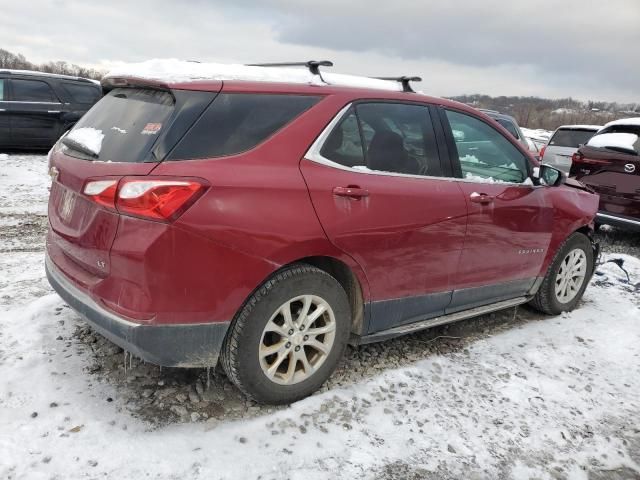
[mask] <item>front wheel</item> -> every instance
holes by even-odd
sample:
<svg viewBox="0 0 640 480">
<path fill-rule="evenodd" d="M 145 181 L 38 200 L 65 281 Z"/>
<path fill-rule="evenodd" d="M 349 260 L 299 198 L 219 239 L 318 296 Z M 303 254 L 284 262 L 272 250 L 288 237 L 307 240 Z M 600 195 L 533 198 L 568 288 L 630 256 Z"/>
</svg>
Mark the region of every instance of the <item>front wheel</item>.
<svg viewBox="0 0 640 480">
<path fill-rule="evenodd" d="M 548 314 L 558 314 L 564 311 L 573 310 L 583 295 L 593 270 L 594 255 L 590 240 L 584 234 L 576 232 L 569 237 L 559 250 L 548 270 L 539 289 L 531 303 L 534 308 Z"/>
<path fill-rule="evenodd" d="M 350 308 L 346 293 L 337 280 L 324 271 L 308 265 L 294 265 L 277 273 L 263 284 L 249 299 L 232 324 L 222 349 L 222 365 L 227 375 L 245 394 L 259 402 L 274 404 L 288 404 L 310 395 L 322 385 L 334 370 L 345 349 L 350 331 Z"/>
</svg>

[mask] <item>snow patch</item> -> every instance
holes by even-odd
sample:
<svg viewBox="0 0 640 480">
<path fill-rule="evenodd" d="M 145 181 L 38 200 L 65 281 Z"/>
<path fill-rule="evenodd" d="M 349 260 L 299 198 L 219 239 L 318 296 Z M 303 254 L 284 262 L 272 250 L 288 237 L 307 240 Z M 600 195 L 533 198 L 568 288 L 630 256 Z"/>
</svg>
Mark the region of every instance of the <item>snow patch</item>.
<svg viewBox="0 0 640 480">
<path fill-rule="evenodd" d="M 104 137 L 103 131 L 90 127 L 82 127 L 71 131 L 66 137 L 67 138 L 78 144 L 97 155 L 99 155 Z"/>
<path fill-rule="evenodd" d="M 479 183 L 495 184 L 498 183 L 514 183 L 512 182 L 508 182 L 490 177 L 484 177 L 473 174 L 470 172 L 466 172 L 465 175 L 465 179 L 468 180 Z"/>
<path fill-rule="evenodd" d="M 589 146 L 606 148 L 609 147 L 615 147 L 635 151 L 635 146 L 639 139 L 638 135 L 630 133 L 604 133 L 592 137 L 587 143 Z"/>
<path fill-rule="evenodd" d="M 153 59 L 144 62 L 125 64 L 110 71 L 103 79 L 122 77 L 142 78 L 172 83 L 189 82 L 201 80 L 211 80 L 215 81 L 234 80 L 268 82 L 293 83 L 315 85 L 323 85 L 327 84 L 352 87 L 378 89 L 394 91 L 401 91 L 402 87 L 398 82 L 394 82 L 364 77 L 332 73 L 323 71 L 322 77 L 312 74 L 307 68 L 279 67 L 263 67 L 238 64 L 204 63 L 190 62 L 173 59 Z"/>
</svg>

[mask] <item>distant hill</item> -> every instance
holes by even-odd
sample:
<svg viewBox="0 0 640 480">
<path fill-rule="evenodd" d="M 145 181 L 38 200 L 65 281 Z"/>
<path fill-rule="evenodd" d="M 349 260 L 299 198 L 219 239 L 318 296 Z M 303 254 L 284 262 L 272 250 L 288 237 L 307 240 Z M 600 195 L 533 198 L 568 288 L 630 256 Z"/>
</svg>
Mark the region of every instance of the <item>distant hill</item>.
<svg viewBox="0 0 640 480">
<path fill-rule="evenodd" d="M 479 94 L 451 97 L 451 99 L 479 108 L 485 108 L 509 114 L 515 117 L 520 126 L 535 129 L 553 130 L 563 124 L 590 124 L 601 125 L 615 119 L 630 117 L 640 117 L 640 103 L 621 104 L 613 102 L 598 102 L 594 101 L 582 102 L 571 98 L 555 99 L 550 99 L 535 97 L 509 97 L 503 96 L 495 97 Z"/>
<path fill-rule="evenodd" d="M 36 64 L 29 61 L 21 54 L 16 54 L 0 48 L 0 69 L 9 69 L 32 70 L 50 73 L 69 75 L 99 80 L 105 73 L 101 71 L 72 64 L 62 61 L 53 61 L 41 64 Z"/>
</svg>

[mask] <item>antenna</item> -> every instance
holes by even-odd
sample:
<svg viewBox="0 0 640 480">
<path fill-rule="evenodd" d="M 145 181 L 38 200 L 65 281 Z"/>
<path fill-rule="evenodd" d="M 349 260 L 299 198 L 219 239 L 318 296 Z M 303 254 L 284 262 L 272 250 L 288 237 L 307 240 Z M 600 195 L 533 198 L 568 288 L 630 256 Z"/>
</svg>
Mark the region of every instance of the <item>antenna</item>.
<svg viewBox="0 0 640 480">
<path fill-rule="evenodd" d="M 402 86 L 404 92 L 415 92 L 411 86 L 409 82 L 418 82 L 422 81 L 422 78 L 417 76 L 402 76 L 398 77 L 373 77 L 380 80 L 392 81 L 401 82 Z"/>
</svg>

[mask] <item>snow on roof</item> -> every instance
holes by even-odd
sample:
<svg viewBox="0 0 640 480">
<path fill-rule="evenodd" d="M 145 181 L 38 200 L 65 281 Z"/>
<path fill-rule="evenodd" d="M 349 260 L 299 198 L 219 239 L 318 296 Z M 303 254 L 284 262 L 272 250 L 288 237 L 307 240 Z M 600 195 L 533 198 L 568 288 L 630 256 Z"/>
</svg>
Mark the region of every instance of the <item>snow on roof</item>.
<svg viewBox="0 0 640 480">
<path fill-rule="evenodd" d="M 126 64 L 110 71 L 103 79 L 122 77 L 133 77 L 161 81 L 167 83 L 177 83 L 201 80 L 233 80 L 321 85 L 329 84 L 342 86 L 397 91 L 402 91 L 402 87 L 399 82 L 389 81 L 357 76 L 322 72 L 322 79 L 305 68 L 281 67 L 270 67 L 250 66 L 238 64 L 202 63 L 185 61 L 174 59 L 154 59 L 143 62 Z"/>
<path fill-rule="evenodd" d="M 630 133 L 604 133 L 602 134 L 596 135 L 590 139 L 587 143 L 589 146 L 606 148 L 609 147 L 614 147 L 621 148 L 633 151 L 635 150 L 634 146 L 638 140 L 638 135 Z"/>
<path fill-rule="evenodd" d="M 625 125 L 640 126 L 640 117 L 636 117 L 632 118 L 629 118 L 621 119 L 610 122 L 606 124 L 601 128 L 603 129 L 611 126 L 620 125 Z"/>
<path fill-rule="evenodd" d="M 89 81 L 98 85 L 101 83 L 99 81 L 83 77 L 69 75 L 59 74 L 37 71 L 28 70 L 10 69 L 0 68 L 0 73 L 5 73 L 25 75 L 29 75 L 44 76 L 64 79 L 75 80 L 82 80 Z"/>
<path fill-rule="evenodd" d="M 557 130 L 564 129 L 588 130 L 592 130 L 595 131 L 599 130 L 604 127 L 601 125 L 591 125 L 581 124 L 577 124 L 575 125 L 565 125 L 559 126 Z"/>
</svg>

